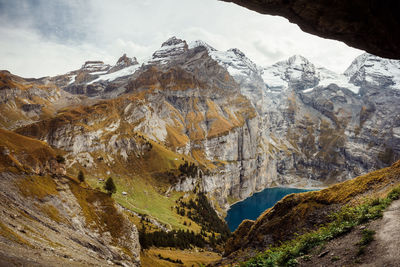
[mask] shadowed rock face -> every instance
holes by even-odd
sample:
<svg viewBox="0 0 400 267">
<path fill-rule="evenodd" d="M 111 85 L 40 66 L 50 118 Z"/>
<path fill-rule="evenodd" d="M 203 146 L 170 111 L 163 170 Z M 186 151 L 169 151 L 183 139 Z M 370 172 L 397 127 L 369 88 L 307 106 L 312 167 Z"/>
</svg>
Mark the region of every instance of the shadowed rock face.
<svg viewBox="0 0 400 267">
<path fill-rule="evenodd" d="M 400 8 L 400 2 L 395 0 L 382 1 L 376 0 L 364 1 L 366 0 L 355 0 L 351 1 L 343 0 L 332 1 L 328 0 L 314 1 L 298 0 L 221 0 L 227 2 L 232 2 L 263 14 L 278 15 L 287 18 L 290 22 L 298 24 L 303 31 L 323 37 L 342 41 L 349 45 L 379 56 L 389 58 L 400 59 L 400 21 L 398 15 Z"/>
</svg>

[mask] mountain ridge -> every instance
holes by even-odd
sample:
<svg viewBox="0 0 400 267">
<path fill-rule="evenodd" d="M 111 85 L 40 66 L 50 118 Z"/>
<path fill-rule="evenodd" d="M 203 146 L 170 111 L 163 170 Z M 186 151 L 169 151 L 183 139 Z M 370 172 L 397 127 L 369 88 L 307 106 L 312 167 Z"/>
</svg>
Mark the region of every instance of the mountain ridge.
<svg viewBox="0 0 400 267">
<path fill-rule="evenodd" d="M 130 213 L 140 231 L 182 230 L 205 234 L 205 239 L 212 244 L 212 237 L 222 234 L 207 230 L 177 205 L 183 201 L 191 202 L 200 191 L 205 194 L 220 217 L 224 217 L 231 204 L 267 187 L 276 186 L 291 186 L 319 188 L 350 179 L 376 169 L 389 166 L 400 157 L 400 111 L 398 106 L 400 91 L 397 87 L 397 72 L 381 66 L 396 66 L 397 62 L 388 62 L 370 55 L 363 55 L 346 74 L 337 74 L 322 67 L 316 66 L 304 57 L 298 55 L 264 68 L 258 66 L 238 49 L 230 49 L 225 52 L 218 51 L 202 41 L 190 42 L 173 37 L 162 44 L 150 59 L 141 64 L 124 54 L 113 66 L 97 61 L 88 61 L 79 69 L 63 75 L 38 79 L 25 79 L 1 71 L 0 108 L 3 114 L 16 114 L 1 122 L 1 127 L 44 142 L 65 159 L 65 175 L 74 176 L 84 169 L 88 185 L 101 189 L 106 178 L 113 177 L 118 192 L 112 197 Z M 150 222 L 142 223 L 144 216 L 151 218 Z"/>
</svg>

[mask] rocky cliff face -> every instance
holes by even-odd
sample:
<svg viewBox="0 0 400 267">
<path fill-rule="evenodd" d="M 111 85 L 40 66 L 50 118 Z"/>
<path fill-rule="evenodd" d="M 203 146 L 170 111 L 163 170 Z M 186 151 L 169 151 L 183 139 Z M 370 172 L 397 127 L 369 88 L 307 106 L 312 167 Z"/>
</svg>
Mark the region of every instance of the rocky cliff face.
<svg viewBox="0 0 400 267">
<path fill-rule="evenodd" d="M 220 206 L 227 208 L 229 204 L 227 199 L 234 200 L 244 199 L 253 193 L 271 185 L 322 186 L 351 178 L 377 168 L 387 166 L 399 157 L 400 145 L 398 120 L 400 112 L 398 107 L 400 87 L 398 62 L 365 54 L 356 59 L 344 74 L 337 74 L 322 67 L 316 66 L 301 56 L 294 56 L 286 60 L 264 68 L 259 67 L 236 48 L 222 53 L 201 41 L 189 43 L 174 37 L 163 43 L 150 59 L 141 66 L 124 56 L 113 66 L 105 65 L 101 62 L 86 62 L 81 70 L 66 75 L 72 79 L 67 83 L 61 84 L 61 76 L 51 78 L 68 91 L 92 98 L 110 98 L 82 111 L 60 114 L 56 117 L 18 130 L 18 132 L 44 140 L 55 147 L 67 151 L 80 162 L 87 162 L 87 166 L 96 167 L 95 155 L 106 152 L 111 163 L 116 155 L 127 161 L 131 155 L 142 155 L 146 150 L 137 136 L 143 134 L 150 140 L 159 144 L 176 153 L 188 156 L 200 166 L 201 170 L 196 177 L 179 177 L 170 188 L 180 191 L 191 191 L 199 186 L 219 202 Z M 80 79 L 71 77 L 83 73 L 90 78 Z"/>
<path fill-rule="evenodd" d="M 82 100 L 78 97 L 70 94 L 61 89 L 47 77 L 39 79 L 25 79 L 12 74 L 7 71 L 0 71 L 0 127 L 7 129 L 15 129 L 22 126 L 54 116 L 60 108 L 77 103 Z"/>
<path fill-rule="evenodd" d="M 56 159 L 54 150 L 43 142 L 29 138 L 4 130 L 0 130 L 0 147 L 1 151 L 0 160 L 0 210 L 3 215 L 0 220 L 0 264 L 5 266 L 14 265 L 48 265 L 79 266 L 89 265 L 104 266 L 112 264 L 117 264 L 127 266 L 140 266 L 139 258 L 140 248 L 136 226 L 132 224 L 120 206 L 116 205 L 113 199 L 108 195 L 98 190 L 91 189 L 84 183 L 79 183 L 76 179 L 66 175 L 66 167 L 64 163 Z"/>
<path fill-rule="evenodd" d="M 270 135 L 280 134 L 284 138 L 277 138 L 284 142 L 290 142 L 287 146 L 291 155 L 278 163 L 278 173 L 286 177 L 290 177 L 294 169 L 297 176 L 307 176 L 314 180 L 318 180 L 328 183 L 347 179 L 361 174 L 373 169 L 382 167 L 393 162 L 399 155 L 397 148 L 399 140 L 395 133 L 398 126 L 396 121 L 399 113 L 398 106 L 391 101 L 399 101 L 399 92 L 397 82 L 398 62 L 382 59 L 365 53 L 355 60 L 344 75 L 338 75 L 324 69 L 316 67 L 303 58 L 301 63 L 295 64 L 293 58 L 265 69 L 264 77 L 270 98 L 276 104 L 268 116 L 273 122 L 270 126 Z M 382 105 L 383 102 L 389 104 L 384 109 Z"/>
</svg>

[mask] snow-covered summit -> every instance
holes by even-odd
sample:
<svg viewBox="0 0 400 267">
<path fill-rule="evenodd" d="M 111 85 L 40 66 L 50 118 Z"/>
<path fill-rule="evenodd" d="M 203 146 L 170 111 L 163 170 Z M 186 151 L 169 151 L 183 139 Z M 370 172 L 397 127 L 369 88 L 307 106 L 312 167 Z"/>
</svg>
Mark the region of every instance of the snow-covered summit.
<svg viewBox="0 0 400 267">
<path fill-rule="evenodd" d="M 301 55 L 294 55 L 286 60 L 278 62 L 268 67 L 264 68 L 262 77 L 268 88 L 273 90 L 287 88 L 291 86 L 298 90 L 302 90 L 304 92 L 311 92 L 314 87 L 323 86 L 325 87 L 331 84 L 335 84 L 340 87 L 348 89 L 357 94 L 359 90 L 359 87 L 349 83 L 349 78 L 342 74 L 338 74 L 323 67 L 317 66 Z"/>
<path fill-rule="evenodd" d="M 135 56 L 131 58 L 124 54 L 118 59 L 118 60 L 115 65 L 111 67 L 108 71 L 96 73 L 99 76 L 95 79 L 89 82 L 88 84 L 92 84 L 96 82 L 102 81 L 106 81 L 110 82 L 118 78 L 127 76 L 132 75 L 135 71 L 139 69 L 140 66 Z"/>
<path fill-rule="evenodd" d="M 244 76 L 248 76 L 252 73 L 259 73 L 259 69 L 256 64 L 249 59 L 243 52 L 236 48 L 232 48 L 226 51 L 219 51 L 214 48 L 205 42 L 201 40 L 197 40 L 189 43 L 189 50 L 198 47 L 202 47 L 206 48 L 210 56 L 226 69 L 233 76 L 241 75 Z"/>
<path fill-rule="evenodd" d="M 217 50 L 205 42 L 201 40 L 196 40 L 191 42 L 190 42 L 188 46 L 190 50 L 191 49 L 198 47 L 203 47 L 207 49 L 209 51 L 215 51 Z"/>
<path fill-rule="evenodd" d="M 319 79 L 318 74 L 314 65 L 309 60 L 302 56 L 298 55 L 294 55 L 286 60 L 278 62 L 271 66 L 264 68 L 262 77 L 268 88 L 280 88 L 287 87 L 294 84 L 302 84 L 301 89 L 306 89 L 314 86 L 318 83 Z"/>
<path fill-rule="evenodd" d="M 188 46 L 185 40 L 179 39 L 174 36 L 170 38 L 162 44 L 161 48 L 155 51 L 153 54 L 151 59 L 146 62 L 149 64 L 155 63 L 164 64 L 168 62 L 168 61 L 172 59 L 176 56 L 180 55 L 188 50 Z"/>
<path fill-rule="evenodd" d="M 400 89 L 400 60 L 385 59 L 368 53 L 364 53 L 355 59 L 344 73 L 349 79 L 353 83 L 357 85 L 365 85 L 377 87 L 389 87 L 397 89 Z"/>
<path fill-rule="evenodd" d="M 360 87 L 349 82 L 349 80 L 347 76 L 343 74 L 339 74 L 327 69 L 323 67 L 317 67 L 317 72 L 319 77 L 319 81 L 318 86 L 326 87 L 330 85 L 330 84 L 334 84 L 338 86 L 339 87 L 348 89 L 354 93 L 358 95 Z"/>
<path fill-rule="evenodd" d="M 116 63 L 107 73 L 108 74 L 124 69 L 134 65 L 138 65 L 139 64 L 135 56 L 131 58 L 129 57 L 125 54 L 122 54 L 124 55 L 120 57 Z"/>
<path fill-rule="evenodd" d="M 209 55 L 228 71 L 233 77 L 240 75 L 249 77 L 253 74 L 259 74 L 259 69 L 256 64 L 246 57 L 243 52 L 236 48 L 233 48 L 226 51 L 209 50 Z"/>
</svg>

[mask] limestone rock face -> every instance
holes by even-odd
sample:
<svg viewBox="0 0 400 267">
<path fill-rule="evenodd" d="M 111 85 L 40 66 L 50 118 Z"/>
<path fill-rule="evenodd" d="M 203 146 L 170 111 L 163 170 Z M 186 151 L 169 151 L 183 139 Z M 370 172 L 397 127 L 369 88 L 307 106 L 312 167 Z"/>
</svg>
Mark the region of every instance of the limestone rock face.
<svg viewBox="0 0 400 267">
<path fill-rule="evenodd" d="M 279 152 L 278 175 L 291 183 L 297 180 L 294 176 L 307 177 L 327 184 L 351 178 L 377 168 L 387 166 L 399 157 L 398 145 L 399 141 L 393 131 L 397 126 L 397 119 L 400 111 L 393 101 L 399 101 L 398 70 L 397 66 L 398 62 L 383 59 L 368 54 L 364 54 L 354 61 L 344 75 L 333 74 L 324 68 L 316 67 L 306 67 L 315 70 L 312 75 L 295 75 L 301 79 L 307 77 L 303 88 L 299 89 L 297 80 L 293 85 L 293 79 L 286 79 L 283 70 L 290 68 L 290 64 L 283 62 L 264 69 L 263 77 L 267 87 L 267 94 L 275 108 L 271 108 L 268 115 L 270 136 L 274 136 L 274 142 L 282 147 Z M 308 82 L 313 75 L 317 83 L 313 85 Z M 304 68 L 301 73 L 308 72 Z M 382 103 L 388 105 L 383 108 Z"/>
</svg>

